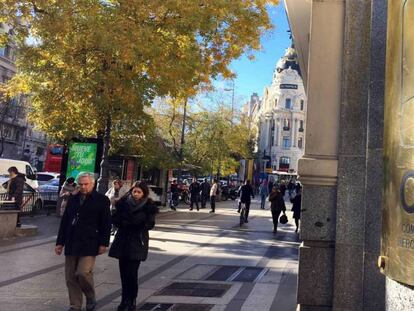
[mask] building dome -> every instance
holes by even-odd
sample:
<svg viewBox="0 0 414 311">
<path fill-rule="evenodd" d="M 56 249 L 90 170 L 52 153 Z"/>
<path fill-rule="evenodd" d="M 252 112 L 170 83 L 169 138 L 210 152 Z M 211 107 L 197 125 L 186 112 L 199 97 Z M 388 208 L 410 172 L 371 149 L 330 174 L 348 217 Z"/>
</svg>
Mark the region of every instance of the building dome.
<svg viewBox="0 0 414 311">
<path fill-rule="evenodd" d="M 302 74 L 301 73 L 297 57 L 297 53 L 295 49 L 293 47 L 289 47 L 291 48 L 286 49 L 285 55 L 280 59 L 276 65 L 276 72 L 280 73 L 284 70 L 289 68 L 297 71 L 300 76 Z"/>
</svg>

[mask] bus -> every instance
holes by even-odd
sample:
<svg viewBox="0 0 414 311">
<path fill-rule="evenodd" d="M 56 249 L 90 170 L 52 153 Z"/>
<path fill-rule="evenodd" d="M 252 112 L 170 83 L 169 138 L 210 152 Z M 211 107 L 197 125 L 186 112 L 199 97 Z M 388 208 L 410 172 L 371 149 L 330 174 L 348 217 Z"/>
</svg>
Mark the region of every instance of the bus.
<svg viewBox="0 0 414 311">
<path fill-rule="evenodd" d="M 49 172 L 51 172 L 60 173 L 61 169 L 62 160 L 63 154 L 63 149 L 64 149 L 63 145 L 55 144 L 49 144 L 47 148 L 47 152 L 44 167 L 44 171 Z"/>
<path fill-rule="evenodd" d="M 269 181 L 273 181 L 279 183 L 283 180 L 287 183 L 291 180 L 293 180 L 295 183 L 298 179 L 298 174 L 296 173 L 291 172 L 291 173 L 283 171 L 273 171 L 270 173 L 268 173 L 268 179 Z"/>
</svg>

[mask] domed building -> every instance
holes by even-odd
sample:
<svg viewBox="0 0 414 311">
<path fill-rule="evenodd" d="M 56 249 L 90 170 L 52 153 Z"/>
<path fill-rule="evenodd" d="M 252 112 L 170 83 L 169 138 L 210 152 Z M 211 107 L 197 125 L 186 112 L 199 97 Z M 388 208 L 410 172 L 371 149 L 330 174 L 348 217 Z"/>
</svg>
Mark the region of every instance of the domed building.
<svg viewBox="0 0 414 311">
<path fill-rule="evenodd" d="M 297 172 L 298 166 L 298 159 L 304 155 L 305 135 L 306 109 L 307 100 L 295 49 L 292 47 L 287 49 L 285 54 L 277 63 L 274 71 L 271 85 L 265 88 L 260 107 L 257 111 L 255 118 L 258 131 L 258 169 L 262 172 L 276 171 Z"/>
</svg>

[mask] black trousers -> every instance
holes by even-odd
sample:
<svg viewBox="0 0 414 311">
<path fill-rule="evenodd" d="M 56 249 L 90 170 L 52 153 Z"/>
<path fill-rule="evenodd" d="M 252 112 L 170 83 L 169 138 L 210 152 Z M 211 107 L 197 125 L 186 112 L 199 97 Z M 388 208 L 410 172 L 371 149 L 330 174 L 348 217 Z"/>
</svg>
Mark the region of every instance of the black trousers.
<svg viewBox="0 0 414 311">
<path fill-rule="evenodd" d="M 246 211 L 245 216 L 246 221 L 248 218 L 251 202 L 247 202 L 241 203 L 243 202 L 239 201 L 238 206 L 238 212 L 240 212 L 242 205 L 243 203 L 245 206 Z"/>
<path fill-rule="evenodd" d="M 190 204 L 190 209 L 193 209 L 194 202 L 198 211 L 199 209 L 199 196 L 197 195 L 191 195 Z"/>
<path fill-rule="evenodd" d="M 206 203 L 207 203 L 209 196 L 208 198 L 208 194 L 207 196 L 202 194 L 201 197 L 201 208 L 205 208 L 206 207 Z"/>
<path fill-rule="evenodd" d="M 119 259 L 119 267 L 121 279 L 122 287 L 122 301 L 131 301 L 136 299 L 138 292 L 138 271 L 140 264 L 140 260 Z"/>
<path fill-rule="evenodd" d="M 216 196 L 210 196 L 210 203 L 211 209 L 214 213 L 215 211 L 215 202 Z"/>
<path fill-rule="evenodd" d="M 249 213 L 251 202 L 245 202 L 244 205 L 245 203 L 246 212 L 245 217 L 246 215 L 246 220 L 248 219 Z"/>
<path fill-rule="evenodd" d="M 280 213 L 281 215 L 281 211 L 272 210 L 271 212 L 272 214 L 272 218 L 274 227 L 274 231 L 278 230 L 277 229 L 279 219 Z"/>
</svg>

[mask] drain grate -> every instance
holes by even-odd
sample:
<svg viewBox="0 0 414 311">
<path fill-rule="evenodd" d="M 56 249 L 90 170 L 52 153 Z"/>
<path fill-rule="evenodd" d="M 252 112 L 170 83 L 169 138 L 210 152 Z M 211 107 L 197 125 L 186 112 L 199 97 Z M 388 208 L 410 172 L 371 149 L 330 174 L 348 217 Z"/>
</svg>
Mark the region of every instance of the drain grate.
<svg viewBox="0 0 414 311">
<path fill-rule="evenodd" d="M 222 266 L 206 278 L 206 280 L 213 281 L 241 282 L 249 283 L 253 282 L 257 282 L 267 272 L 267 268 L 257 267 L 230 266 Z"/>
<path fill-rule="evenodd" d="M 182 303 L 174 304 L 158 303 L 160 304 L 154 303 L 146 303 L 137 310 L 142 311 L 207 311 L 211 310 L 214 306 L 215 305 L 205 304 L 186 304 Z"/>
<path fill-rule="evenodd" d="M 225 281 L 229 280 L 231 276 L 237 272 L 240 268 L 239 266 L 222 266 L 218 269 L 212 274 L 206 278 L 206 280 L 215 281 Z"/>
<path fill-rule="evenodd" d="M 231 285 L 225 284 L 211 283 L 181 282 L 175 282 L 160 290 L 157 295 L 166 296 L 183 296 L 206 297 L 221 297 L 230 289 Z"/>
<path fill-rule="evenodd" d="M 240 282 L 254 282 L 258 280 L 264 275 L 266 271 L 264 268 L 256 267 L 246 267 L 235 277 L 234 277 L 233 281 Z"/>
</svg>

